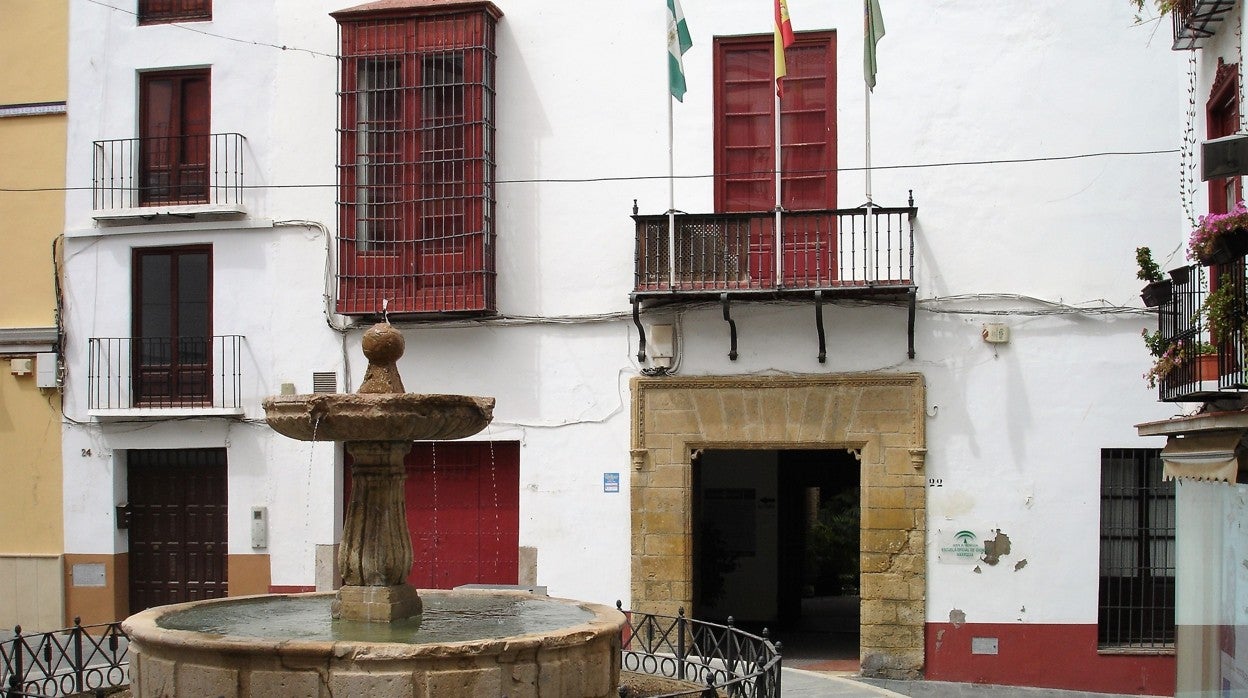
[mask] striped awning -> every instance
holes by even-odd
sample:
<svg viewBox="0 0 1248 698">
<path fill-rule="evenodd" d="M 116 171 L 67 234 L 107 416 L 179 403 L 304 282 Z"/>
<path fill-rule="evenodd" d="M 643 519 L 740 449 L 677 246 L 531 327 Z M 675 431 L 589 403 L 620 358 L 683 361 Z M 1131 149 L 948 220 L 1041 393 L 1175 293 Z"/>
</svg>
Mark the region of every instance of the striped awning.
<svg viewBox="0 0 1248 698">
<path fill-rule="evenodd" d="M 1241 442 L 1246 432 L 1242 428 L 1191 433 L 1181 436 L 1171 435 L 1161 453 L 1163 461 L 1163 476 L 1166 480 L 1181 479 L 1212 481 L 1239 482 L 1240 471 L 1239 456 L 1241 449 Z"/>
</svg>

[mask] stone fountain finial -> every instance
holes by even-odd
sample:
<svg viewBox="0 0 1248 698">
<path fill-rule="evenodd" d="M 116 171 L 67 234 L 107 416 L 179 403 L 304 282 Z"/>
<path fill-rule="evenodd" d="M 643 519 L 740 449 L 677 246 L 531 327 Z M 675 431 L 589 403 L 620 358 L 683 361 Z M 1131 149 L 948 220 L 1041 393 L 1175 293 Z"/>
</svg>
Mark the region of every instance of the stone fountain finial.
<svg viewBox="0 0 1248 698">
<path fill-rule="evenodd" d="M 401 393 L 405 392 L 397 367 L 397 361 L 405 352 L 405 342 L 401 333 L 387 322 L 375 324 L 364 333 L 361 342 L 362 351 L 369 362 L 361 385 L 357 392 L 362 393 Z"/>
</svg>

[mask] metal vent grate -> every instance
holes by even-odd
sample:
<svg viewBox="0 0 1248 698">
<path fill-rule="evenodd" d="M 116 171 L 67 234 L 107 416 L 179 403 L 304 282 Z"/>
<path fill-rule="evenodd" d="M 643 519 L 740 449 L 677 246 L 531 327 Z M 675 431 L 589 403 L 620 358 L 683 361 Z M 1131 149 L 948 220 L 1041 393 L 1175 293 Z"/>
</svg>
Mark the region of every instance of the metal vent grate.
<svg viewBox="0 0 1248 698">
<path fill-rule="evenodd" d="M 312 376 L 313 390 L 314 393 L 333 393 L 337 392 L 337 377 L 336 372 L 313 372 Z"/>
</svg>

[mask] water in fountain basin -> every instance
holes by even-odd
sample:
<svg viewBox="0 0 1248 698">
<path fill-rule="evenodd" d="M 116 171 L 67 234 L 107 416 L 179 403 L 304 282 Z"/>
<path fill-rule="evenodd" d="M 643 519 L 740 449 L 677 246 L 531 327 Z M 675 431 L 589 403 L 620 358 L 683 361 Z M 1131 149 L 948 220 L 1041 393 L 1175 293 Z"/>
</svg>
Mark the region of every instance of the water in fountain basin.
<svg viewBox="0 0 1248 698">
<path fill-rule="evenodd" d="M 391 623 L 372 623 L 331 620 L 329 610 L 331 595 L 245 598 L 228 604 L 204 605 L 170 613 L 158 619 L 161 628 L 251 638 L 280 638 L 299 641 L 349 641 L 418 644 L 460 642 L 548 632 L 588 622 L 595 614 L 583 608 L 546 599 L 503 595 L 424 595 L 424 616 Z"/>
</svg>

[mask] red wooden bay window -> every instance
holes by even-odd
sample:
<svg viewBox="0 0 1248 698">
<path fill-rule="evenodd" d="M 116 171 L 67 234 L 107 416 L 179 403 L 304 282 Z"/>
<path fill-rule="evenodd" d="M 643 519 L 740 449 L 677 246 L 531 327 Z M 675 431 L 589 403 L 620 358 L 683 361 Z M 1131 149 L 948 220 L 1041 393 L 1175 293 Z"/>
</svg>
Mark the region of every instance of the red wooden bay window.
<svg viewBox="0 0 1248 698">
<path fill-rule="evenodd" d="M 404 9 L 389 1 L 338 13 L 343 60 L 340 81 L 339 233 L 338 312 L 349 315 L 493 312 L 495 307 L 494 290 L 495 63 L 494 30 L 500 12 L 489 2 L 446 2 L 433 7 L 417 1 Z"/>
</svg>

